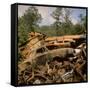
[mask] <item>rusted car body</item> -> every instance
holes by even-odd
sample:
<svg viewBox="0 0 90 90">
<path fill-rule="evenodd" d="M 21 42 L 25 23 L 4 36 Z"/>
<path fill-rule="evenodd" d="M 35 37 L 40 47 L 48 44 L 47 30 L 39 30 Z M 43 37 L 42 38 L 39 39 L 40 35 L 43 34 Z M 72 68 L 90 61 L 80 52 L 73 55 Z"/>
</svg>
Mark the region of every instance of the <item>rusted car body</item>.
<svg viewBox="0 0 90 90">
<path fill-rule="evenodd" d="M 43 65 L 47 62 L 57 58 L 57 59 L 61 60 L 68 57 L 73 56 L 74 56 L 75 51 L 74 50 L 73 48 L 61 48 L 52 50 L 48 50 L 46 47 L 42 47 L 40 48 L 35 51 L 35 55 L 32 60 L 35 60 L 37 64 L 39 64 Z"/>
</svg>

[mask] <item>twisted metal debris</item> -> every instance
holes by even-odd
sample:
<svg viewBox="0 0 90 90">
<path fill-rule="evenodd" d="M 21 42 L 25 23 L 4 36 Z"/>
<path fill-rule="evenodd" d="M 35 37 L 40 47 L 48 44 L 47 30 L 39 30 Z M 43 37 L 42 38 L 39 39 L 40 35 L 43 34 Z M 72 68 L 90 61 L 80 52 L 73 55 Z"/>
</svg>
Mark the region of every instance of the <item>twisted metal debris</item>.
<svg viewBox="0 0 90 90">
<path fill-rule="evenodd" d="M 74 47 L 70 46 L 69 47 L 69 48 L 63 45 L 63 47 L 60 46 L 61 44 L 58 45 L 58 47 L 54 47 L 56 43 L 54 39 L 55 44 L 54 42 L 53 45 L 54 45 L 53 47 L 51 50 L 50 48 L 50 42 L 45 42 L 42 44 L 41 44 L 42 39 L 39 39 L 40 40 L 38 44 L 33 47 L 35 48 L 27 48 L 26 46 L 26 51 L 24 50 L 26 52 L 28 49 L 28 55 L 27 59 L 24 52 L 24 60 L 21 61 L 18 65 L 18 84 L 21 85 L 39 84 L 60 83 L 77 82 L 83 82 L 87 80 L 87 54 L 86 43 L 84 42 L 82 42 L 78 44 L 78 40 L 76 44 L 74 41 Z M 30 41 L 27 45 L 27 46 L 30 45 Z M 42 36 L 40 33 L 39 37 Z M 36 40 L 38 43 L 38 39 Z M 48 47 L 49 44 L 49 49 Z M 51 46 L 52 48 L 52 44 Z"/>
</svg>

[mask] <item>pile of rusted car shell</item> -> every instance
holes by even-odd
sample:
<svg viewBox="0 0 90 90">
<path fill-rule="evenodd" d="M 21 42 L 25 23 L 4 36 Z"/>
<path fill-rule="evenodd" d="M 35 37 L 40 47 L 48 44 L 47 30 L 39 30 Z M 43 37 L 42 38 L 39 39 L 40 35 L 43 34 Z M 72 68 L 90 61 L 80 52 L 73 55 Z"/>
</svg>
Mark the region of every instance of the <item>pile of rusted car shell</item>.
<svg viewBox="0 0 90 90">
<path fill-rule="evenodd" d="M 44 84 L 61 83 L 78 82 L 83 82 L 87 80 L 87 46 L 85 41 L 86 39 L 86 37 L 82 37 L 85 35 L 79 35 L 75 36 L 68 36 L 68 39 L 67 36 L 62 39 L 60 37 L 56 38 L 55 38 L 51 40 L 48 38 L 43 41 L 45 41 L 43 45 L 41 45 L 40 44 L 42 43 L 42 39 L 37 45 L 35 45 L 34 50 L 32 47 L 32 50 L 28 58 L 25 58 L 25 60 L 20 62 L 20 64 L 18 64 L 18 84 L 21 85 L 39 84 Z M 28 43 L 27 45 L 28 47 L 28 44 L 31 45 L 31 43 Z M 36 46 L 38 45 L 40 45 L 39 47 Z M 37 42 L 37 39 L 36 40 Z M 31 57 L 30 55 L 31 54 Z"/>
</svg>

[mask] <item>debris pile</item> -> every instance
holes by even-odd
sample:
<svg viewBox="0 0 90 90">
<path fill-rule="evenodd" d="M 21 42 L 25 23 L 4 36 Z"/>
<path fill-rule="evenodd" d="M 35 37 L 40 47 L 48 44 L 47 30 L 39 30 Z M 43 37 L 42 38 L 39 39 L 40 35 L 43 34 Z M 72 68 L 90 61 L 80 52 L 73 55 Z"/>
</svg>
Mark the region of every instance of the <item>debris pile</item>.
<svg viewBox="0 0 90 90">
<path fill-rule="evenodd" d="M 33 57 L 31 58 L 30 54 L 29 57 L 25 59 L 26 60 L 20 62 L 18 65 L 18 84 L 21 85 L 39 84 L 44 84 L 55 83 L 59 83 L 76 82 L 82 82 L 87 80 L 87 56 L 86 56 L 87 54 L 86 43 L 83 41 L 87 38 L 83 38 L 81 44 L 79 39 L 75 42 L 73 43 L 77 45 L 74 45 L 74 48 L 73 46 L 67 47 L 65 45 L 62 49 L 60 46 L 61 44 L 56 48 L 53 47 L 51 50 L 49 43 L 50 45 L 50 42 L 46 42 L 46 44 L 44 44 L 41 46 L 40 46 L 37 48 L 34 47 L 34 50 L 31 50 L 35 53 L 33 53 Z M 53 43 L 54 46 L 57 43 Z M 73 41 L 75 40 L 70 40 Z M 38 45 L 40 45 L 39 43 Z M 48 46 L 49 44 L 49 48 Z M 58 44 L 58 41 L 57 42 Z M 52 48 L 52 45 L 51 46 Z"/>
</svg>

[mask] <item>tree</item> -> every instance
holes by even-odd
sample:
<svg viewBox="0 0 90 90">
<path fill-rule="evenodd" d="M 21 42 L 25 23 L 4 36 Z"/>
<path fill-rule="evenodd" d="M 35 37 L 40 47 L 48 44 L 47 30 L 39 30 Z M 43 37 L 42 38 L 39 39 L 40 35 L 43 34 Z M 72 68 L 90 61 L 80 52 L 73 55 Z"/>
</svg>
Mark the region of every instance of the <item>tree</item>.
<svg viewBox="0 0 90 90">
<path fill-rule="evenodd" d="M 56 10 L 52 13 L 52 17 L 56 20 L 55 21 L 53 25 L 55 28 L 56 26 L 56 31 L 58 36 L 61 35 L 71 34 L 72 32 L 72 27 L 73 25 L 70 18 L 71 16 L 72 11 L 71 10 L 70 8 L 56 8 Z"/>
<path fill-rule="evenodd" d="M 63 15 L 63 19 L 62 28 L 64 30 L 64 34 L 72 34 L 72 27 L 73 25 L 71 21 L 71 16 L 72 10 L 69 8 L 63 8 L 63 13 L 64 11 Z"/>
<path fill-rule="evenodd" d="M 28 10 L 25 11 L 24 15 L 18 18 L 18 42 L 19 40 L 18 44 L 21 45 L 25 43 L 28 39 L 28 33 L 32 31 L 34 32 L 36 27 L 38 26 L 38 22 L 39 24 L 41 20 L 41 15 L 39 13 L 37 8 L 32 6 L 33 7 L 29 7 Z"/>
<path fill-rule="evenodd" d="M 27 41 L 28 37 L 27 27 L 25 23 L 23 18 L 22 17 L 18 19 L 18 44 L 19 46 L 23 44 Z"/>
<path fill-rule="evenodd" d="M 62 20 L 61 18 L 62 16 L 62 8 L 56 8 L 56 10 L 51 14 L 54 19 L 56 20 L 53 25 L 55 26 L 57 35 L 59 35 L 59 31 Z"/>
<path fill-rule="evenodd" d="M 38 13 L 38 9 L 37 8 L 32 6 L 33 7 L 29 7 L 28 11 L 27 9 L 23 17 L 26 25 L 27 25 L 27 29 L 29 32 L 32 31 L 34 32 L 35 31 L 34 28 L 39 25 L 37 24 L 40 23 L 41 19 L 41 15 Z"/>
<path fill-rule="evenodd" d="M 82 28 L 83 33 L 87 32 L 86 31 L 86 16 L 85 16 L 82 14 L 79 15 L 80 20 L 80 24 Z"/>
<path fill-rule="evenodd" d="M 73 34 L 82 34 L 83 33 L 81 25 L 78 23 L 75 25 L 74 24 Z"/>
<path fill-rule="evenodd" d="M 71 23 L 70 16 L 71 18 L 71 14 L 72 12 L 70 8 L 63 8 L 64 15 L 63 13 L 64 21 L 67 23 Z"/>
</svg>

